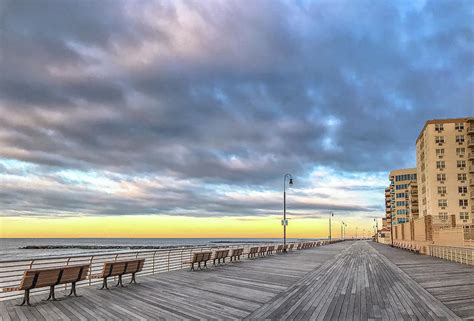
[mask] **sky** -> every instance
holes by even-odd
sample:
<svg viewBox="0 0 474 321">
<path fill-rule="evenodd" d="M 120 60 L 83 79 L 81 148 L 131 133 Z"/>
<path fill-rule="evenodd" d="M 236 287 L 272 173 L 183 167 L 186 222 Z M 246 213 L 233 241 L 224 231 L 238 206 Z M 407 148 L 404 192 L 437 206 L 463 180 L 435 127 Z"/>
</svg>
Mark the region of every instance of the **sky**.
<svg viewBox="0 0 474 321">
<path fill-rule="evenodd" d="M 346 235 L 372 229 L 374 218 L 384 216 L 384 190 L 389 170 L 415 166 L 415 140 L 426 120 L 473 116 L 474 1 L 347 1 L 337 0 L 303 1 L 235 1 L 3 0 L 0 5 L 0 237 L 280 237 L 282 233 L 283 176 L 290 172 L 295 184 L 287 190 L 288 237 L 327 237 L 329 216 L 333 212 L 333 236 L 339 236 L 341 221 L 348 223 Z"/>
</svg>

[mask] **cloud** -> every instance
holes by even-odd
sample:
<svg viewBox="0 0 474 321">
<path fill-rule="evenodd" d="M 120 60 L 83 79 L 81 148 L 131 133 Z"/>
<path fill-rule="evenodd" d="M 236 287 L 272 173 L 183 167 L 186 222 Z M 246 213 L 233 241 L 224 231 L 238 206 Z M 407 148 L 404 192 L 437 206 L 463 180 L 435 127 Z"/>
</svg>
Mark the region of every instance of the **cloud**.
<svg viewBox="0 0 474 321">
<path fill-rule="evenodd" d="M 278 201 L 270 198 L 264 202 L 214 198 L 223 186 L 239 191 L 279 191 L 284 172 L 290 172 L 304 184 L 305 192 L 326 193 L 313 190 L 314 182 L 307 178 L 319 166 L 341 178 L 354 172 L 356 179 L 396 168 L 414 166 L 416 138 L 426 119 L 469 116 L 474 99 L 472 85 L 473 43 L 473 5 L 471 1 L 385 2 L 357 1 L 312 1 L 297 3 L 282 1 L 226 2 L 146 1 L 43 1 L 6 1 L 2 7 L 0 99 L 0 160 L 24 162 L 32 165 L 30 174 L 10 175 L 12 165 L 0 167 L 3 198 L 0 213 L 94 214 L 163 213 L 202 215 L 239 215 L 278 212 Z M 150 197 L 154 194 L 146 188 L 142 191 L 144 199 L 87 190 L 73 182 L 57 181 L 65 170 L 101 174 L 105 180 L 111 175 L 123 176 L 127 182 L 136 177 L 190 183 L 171 196 L 164 192 L 163 199 Z M 383 183 L 378 181 L 372 185 L 356 184 L 346 188 L 343 183 L 337 192 L 357 190 L 370 200 L 367 204 L 340 205 L 345 202 L 329 197 L 329 204 L 303 201 L 295 209 L 303 212 L 311 209 L 369 212 L 379 208 L 377 194 Z M 34 177 L 40 182 L 53 182 L 45 187 L 19 185 L 22 179 Z"/>
</svg>

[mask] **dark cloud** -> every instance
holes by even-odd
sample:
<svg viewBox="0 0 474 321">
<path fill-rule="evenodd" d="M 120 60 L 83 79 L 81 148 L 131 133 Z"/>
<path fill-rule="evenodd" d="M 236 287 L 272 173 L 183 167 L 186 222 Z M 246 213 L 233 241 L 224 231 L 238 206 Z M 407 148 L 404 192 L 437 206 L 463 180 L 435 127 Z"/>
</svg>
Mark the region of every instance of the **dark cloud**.
<svg viewBox="0 0 474 321">
<path fill-rule="evenodd" d="M 415 140 L 426 119 L 470 116 L 474 102 L 471 66 L 474 62 L 473 1 L 384 2 L 362 1 L 312 1 L 302 4 L 271 1 L 180 2 L 124 1 L 21 0 L 3 2 L 0 15 L 0 158 L 17 160 L 61 170 L 104 171 L 133 175 L 162 175 L 199 181 L 203 184 L 228 184 L 236 187 L 279 188 L 282 174 L 289 171 L 303 178 L 316 166 L 351 172 L 376 172 L 414 165 Z M 175 201 L 143 205 L 85 196 L 90 201 L 82 203 L 76 195 L 48 195 L 49 191 L 29 191 L 26 195 L 51 209 L 97 213 L 143 213 L 177 211 Z M 251 212 L 253 207 L 227 200 L 206 211 L 232 213 Z M 275 204 L 260 204 L 258 209 L 273 211 Z M 191 208 L 202 206 L 207 200 L 199 197 Z M 350 206 L 346 210 L 372 210 Z"/>
</svg>

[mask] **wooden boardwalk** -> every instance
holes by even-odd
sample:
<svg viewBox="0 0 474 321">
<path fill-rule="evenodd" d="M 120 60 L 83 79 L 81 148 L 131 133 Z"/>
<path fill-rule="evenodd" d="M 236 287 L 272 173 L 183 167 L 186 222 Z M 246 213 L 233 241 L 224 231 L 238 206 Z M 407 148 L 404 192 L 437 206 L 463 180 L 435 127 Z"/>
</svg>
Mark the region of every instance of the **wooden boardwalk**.
<svg viewBox="0 0 474 321">
<path fill-rule="evenodd" d="M 240 319 L 256 320 L 265 319 L 336 320 L 457 320 L 461 317 L 474 319 L 473 303 L 474 299 L 474 268 L 423 256 L 365 241 L 338 243 L 317 248 L 236 263 L 195 272 L 177 271 L 138 278 L 139 284 L 122 288 L 114 288 L 109 291 L 101 291 L 93 287 L 77 289 L 81 297 L 64 299 L 56 302 L 41 302 L 42 296 L 32 298 L 33 307 L 22 307 L 14 306 L 21 300 L 0 301 L 0 320 L 119 320 Z"/>
</svg>

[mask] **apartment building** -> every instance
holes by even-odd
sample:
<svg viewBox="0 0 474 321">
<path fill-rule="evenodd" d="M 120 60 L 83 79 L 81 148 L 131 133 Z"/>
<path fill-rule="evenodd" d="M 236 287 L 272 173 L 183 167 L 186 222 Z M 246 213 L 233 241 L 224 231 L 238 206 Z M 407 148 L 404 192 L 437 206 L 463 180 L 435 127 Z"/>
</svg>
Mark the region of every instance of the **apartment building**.
<svg viewBox="0 0 474 321">
<path fill-rule="evenodd" d="M 418 218 L 419 216 L 418 195 L 418 185 L 416 180 L 409 182 L 406 195 L 407 207 L 407 214 L 409 219 L 407 220 L 411 221 Z"/>
<path fill-rule="evenodd" d="M 418 198 L 416 193 L 412 193 L 413 186 L 416 186 L 417 176 L 417 168 L 408 168 L 406 169 L 400 169 L 391 171 L 389 175 L 390 185 L 385 191 L 387 220 L 389 215 L 393 225 L 404 223 L 409 221 L 411 211 L 418 211 Z"/>
<path fill-rule="evenodd" d="M 431 215 L 434 223 L 441 225 L 448 225 L 465 226 L 474 224 L 474 118 L 460 118 L 456 119 L 436 120 L 427 121 L 416 142 L 417 165 L 419 208 L 420 216 Z"/>
</svg>

